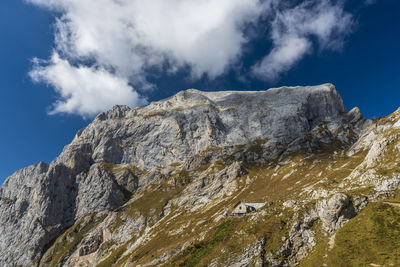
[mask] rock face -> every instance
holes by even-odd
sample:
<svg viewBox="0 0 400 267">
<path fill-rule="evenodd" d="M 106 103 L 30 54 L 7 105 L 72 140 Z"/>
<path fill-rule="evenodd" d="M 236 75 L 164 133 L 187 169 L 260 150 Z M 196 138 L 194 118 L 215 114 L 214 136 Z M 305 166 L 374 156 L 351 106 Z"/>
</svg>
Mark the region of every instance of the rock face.
<svg viewBox="0 0 400 267">
<path fill-rule="evenodd" d="M 192 89 L 181 92 L 171 98 L 161 101 L 152 103 L 146 107 L 132 110 L 125 106 L 118 106 L 108 112 L 100 114 L 88 127 L 78 133 L 75 139 L 67 149 L 86 145 L 90 149 L 91 159 L 95 162 L 103 161 L 121 164 L 132 164 L 140 168 L 145 169 L 157 166 L 165 166 L 178 162 L 184 162 L 190 157 L 199 153 L 208 147 L 223 147 L 249 143 L 258 139 L 266 140 L 264 147 L 271 149 L 269 157 L 273 158 L 284 150 L 285 146 L 308 132 L 322 122 L 327 122 L 334 128 L 347 116 L 347 112 L 339 95 L 333 85 L 327 84 L 321 86 L 309 87 L 286 87 L 257 92 L 203 92 Z M 66 151 L 62 154 L 70 154 Z"/>
<path fill-rule="evenodd" d="M 181 196 L 173 200 L 172 204 L 182 206 L 187 206 L 190 210 L 194 211 L 202 206 L 202 204 L 207 203 L 211 200 L 221 196 L 233 194 L 237 188 L 237 184 L 236 179 L 243 176 L 248 173 L 247 172 L 240 162 L 235 162 L 220 171 L 216 171 L 214 165 L 212 165 L 199 177 L 196 180 L 186 187 Z"/>
<path fill-rule="evenodd" d="M 29 266 L 33 262 L 37 262 L 47 246 L 68 227 L 72 225 L 79 218 L 86 214 L 106 210 L 112 210 L 123 204 L 126 200 L 122 189 L 116 182 L 112 174 L 106 172 L 100 164 L 94 164 L 85 172 L 78 172 L 62 164 L 52 162 L 50 166 L 44 163 L 40 163 L 17 172 L 7 179 L 1 190 L 0 197 L 4 202 L 0 207 L 1 225 L 0 230 L 1 239 L 0 244 L 0 262 L 2 266 L 12 266 L 16 264 Z"/>
<path fill-rule="evenodd" d="M 365 121 L 357 107 L 348 113 L 341 98 L 333 85 L 325 84 L 320 86 L 302 87 L 285 87 L 253 92 L 228 91 L 222 92 L 203 92 L 192 89 L 181 92 L 170 98 L 156 102 L 142 108 L 131 109 L 126 106 L 118 106 L 97 116 L 93 122 L 77 133 L 72 143 L 66 146 L 60 155 L 49 164 L 41 163 L 16 172 L 0 188 L 0 266 L 25 266 L 48 265 L 55 257 L 41 258 L 50 247 L 54 250 L 61 234 L 73 235 L 66 230 L 83 218 L 104 212 L 105 218 L 95 230 L 85 233 L 85 237 L 73 244 L 64 258 L 60 258 L 58 264 L 75 265 L 71 262 L 98 262 L 108 254 L 96 254 L 106 241 L 113 250 L 117 241 L 125 244 L 125 253 L 135 250 L 141 242 L 147 242 L 152 236 L 147 234 L 165 220 L 171 220 L 171 211 L 181 206 L 189 212 L 205 212 L 205 204 L 217 205 L 219 200 L 230 196 L 234 202 L 244 187 L 241 178 L 250 175 L 246 169 L 248 164 L 264 164 L 298 151 L 312 152 L 333 144 L 335 151 L 351 145 L 362 137 L 348 152 L 349 156 L 371 145 L 378 150 L 380 143 L 373 143 L 374 138 L 366 135 L 366 128 L 371 126 L 371 121 Z M 326 232 L 331 234 L 356 214 L 355 208 L 347 195 L 337 193 L 329 199 L 318 202 L 316 217 L 312 220 L 294 225 L 282 253 L 299 258 L 305 257 L 315 243 L 314 233 L 310 229 L 314 220 L 320 219 Z M 162 207 L 143 212 L 139 206 L 132 217 L 123 217 L 119 214 L 138 201 L 145 205 L 148 192 L 156 192 Z M 248 266 L 257 255 L 257 265 L 262 266 L 264 240 L 247 247 L 235 266 Z M 111 237 L 105 240 L 103 231 L 115 222 L 120 224 Z M 171 257 L 188 246 L 180 245 L 173 253 L 162 252 Z M 384 182 L 380 187 L 395 188 L 399 184 Z M 376 159 L 378 152 L 370 152 L 368 164 Z M 166 188 L 177 188 L 174 196 L 170 196 Z M 253 180 L 249 178 L 245 184 L 251 184 Z M 287 172 L 283 181 L 292 174 Z M 299 247 L 298 242 L 308 243 Z M 185 231 L 185 225 L 181 225 L 181 231 Z M 60 239 L 69 241 L 67 236 Z"/>
</svg>

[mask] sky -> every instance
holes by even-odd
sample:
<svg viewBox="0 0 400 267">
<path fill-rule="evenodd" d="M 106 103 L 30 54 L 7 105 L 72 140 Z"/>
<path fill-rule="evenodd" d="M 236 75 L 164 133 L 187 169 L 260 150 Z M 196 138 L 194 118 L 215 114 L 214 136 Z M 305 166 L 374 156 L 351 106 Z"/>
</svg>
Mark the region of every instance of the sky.
<svg viewBox="0 0 400 267">
<path fill-rule="evenodd" d="M 1 130 L 0 135 L 0 184 L 16 170 L 41 161 L 49 162 L 61 152 L 64 146 L 71 142 L 76 132 L 87 125 L 99 113 L 119 103 L 135 107 L 168 97 L 184 89 L 193 88 L 206 91 L 229 90 L 265 90 L 272 87 L 333 83 L 343 98 L 348 109 L 358 106 L 366 118 L 389 115 L 400 106 L 400 1 L 396 0 L 219 0 L 85 0 L 9 0 L 0 2 L 0 113 Z"/>
</svg>

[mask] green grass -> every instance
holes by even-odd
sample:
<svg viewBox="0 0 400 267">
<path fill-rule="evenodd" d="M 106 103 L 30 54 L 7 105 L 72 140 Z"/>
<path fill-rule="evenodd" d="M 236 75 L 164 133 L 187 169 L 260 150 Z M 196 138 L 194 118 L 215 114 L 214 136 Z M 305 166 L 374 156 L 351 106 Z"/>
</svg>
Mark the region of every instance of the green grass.
<svg viewBox="0 0 400 267">
<path fill-rule="evenodd" d="M 329 252 L 327 260 L 328 266 L 366 266 L 372 264 L 377 264 L 387 266 L 391 265 L 396 266 L 400 266 L 400 209 L 384 203 L 372 203 L 356 217 L 337 232 L 335 242 L 334 248 Z"/>
<path fill-rule="evenodd" d="M 400 173 L 400 167 L 396 166 L 396 167 L 391 166 L 389 167 L 380 167 L 376 168 L 375 174 L 388 177 L 392 177 L 394 175 L 392 174 Z"/>
<path fill-rule="evenodd" d="M 381 202 L 379 203 L 371 203 L 357 216 L 349 221 L 347 224 L 337 231 L 333 248 L 329 250 L 329 238 L 321 233 L 320 221 L 313 226 L 317 239 L 317 244 L 307 258 L 300 263 L 299 267 L 317 266 L 321 266 L 325 263 L 328 266 L 371 266 L 374 264 L 381 266 L 400 266 L 400 208 Z M 398 199 L 397 195 L 394 199 Z"/>
<path fill-rule="evenodd" d="M 210 239 L 206 241 L 196 243 L 185 250 L 172 264 L 172 266 L 186 266 L 188 267 L 193 266 L 197 266 L 200 261 L 212 251 L 221 243 L 228 240 L 235 225 L 235 220 L 227 220 L 220 225 L 217 229 L 215 235 Z"/>
<path fill-rule="evenodd" d="M 108 172 L 115 174 L 124 171 L 128 171 L 138 176 L 146 174 L 146 170 L 142 170 L 137 167 L 133 165 L 127 165 L 115 164 L 103 161 L 101 163 L 105 168 Z"/>
<path fill-rule="evenodd" d="M 261 155 L 263 152 L 263 147 L 262 147 L 265 142 L 266 144 L 266 140 L 262 139 L 257 139 L 253 141 L 251 145 L 247 150 L 246 152 L 253 152 L 259 155 Z"/>
<path fill-rule="evenodd" d="M 137 216 L 137 212 L 146 217 L 150 217 L 156 215 L 156 216 L 160 215 L 165 204 L 180 192 L 183 189 L 179 187 L 167 186 L 164 184 L 160 186 L 152 191 L 147 191 L 143 192 L 143 196 L 132 202 L 124 206 L 121 210 L 127 217 L 133 217 Z"/>
<path fill-rule="evenodd" d="M 156 110 L 156 111 L 145 113 L 147 114 L 142 115 L 144 119 L 148 119 L 152 117 L 159 116 L 163 116 L 167 114 L 169 112 L 166 110 Z"/>
<path fill-rule="evenodd" d="M 125 244 L 113 250 L 109 256 L 105 259 L 96 265 L 96 267 L 106 267 L 113 266 L 127 249 L 127 244 Z"/>
<path fill-rule="evenodd" d="M 289 226 L 286 221 L 281 219 L 282 218 L 275 218 L 273 217 L 267 221 L 263 228 L 266 229 L 264 235 L 266 242 L 265 241 L 265 246 L 264 248 L 267 253 L 270 252 L 275 255 L 276 250 L 281 246 L 283 242 L 282 239 L 283 236 L 288 236 L 288 230 L 289 230 L 288 226 Z"/>
<path fill-rule="evenodd" d="M 192 179 L 191 180 L 190 173 L 190 172 L 186 170 L 181 170 L 172 176 L 174 178 L 174 182 L 175 186 L 184 186 L 190 183 Z"/>
</svg>

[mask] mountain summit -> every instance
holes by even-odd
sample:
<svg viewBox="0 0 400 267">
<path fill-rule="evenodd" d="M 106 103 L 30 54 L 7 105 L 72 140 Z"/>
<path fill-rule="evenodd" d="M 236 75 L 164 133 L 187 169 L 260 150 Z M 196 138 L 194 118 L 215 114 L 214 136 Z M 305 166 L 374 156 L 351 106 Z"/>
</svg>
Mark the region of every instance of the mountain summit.
<svg viewBox="0 0 400 267">
<path fill-rule="evenodd" d="M 190 89 L 144 107 L 133 109 L 126 106 L 118 106 L 97 116 L 92 123 L 77 133 L 73 141 L 49 164 L 43 162 L 16 172 L 0 187 L 0 266 L 148 266 L 152 265 L 183 266 L 207 265 L 212 266 L 270 266 L 294 265 L 305 263 L 317 265 L 339 263 L 348 259 L 343 253 L 352 242 L 344 242 L 342 231 L 357 219 L 361 225 L 375 208 L 383 214 L 392 212 L 400 179 L 400 163 L 397 156 L 400 148 L 400 112 L 375 120 L 365 120 L 358 108 L 347 111 L 340 96 L 331 83 L 317 86 L 273 88 L 265 91 L 236 91 L 206 92 Z M 228 216 L 239 201 L 258 205 L 252 212 L 241 217 Z M 357 264 L 381 263 L 378 257 L 352 263 Z M 396 263 L 396 258 L 388 258 L 385 263 Z M 379 231 L 395 231 L 386 228 Z M 361 237 L 364 229 L 358 229 Z"/>
<path fill-rule="evenodd" d="M 224 147 L 250 143 L 258 139 L 263 139 L 267 141 L 264 146 L 270 148 L 275 153 L 269 157 L 275 157 L 277 153 L 281 153 L 287 145 L 308 132 L 317 125 L 324 121 L 334 128 L 347 116 L 347 112 L 339 95 L 333 85 L 327 84 L 313 87 L 285 87 L 258 92 L 203 92 L 192 89 L 183 91 L 168 99 L 153 103 L 143 108 L 131 109 L 126 106 L 116 106 L 111 110 L 101 114 L 86 128 L 78 133 L 71 146 L 85 146 L 90 147 L 90 158 L 97 162 L 104 160 L 111 163 L 122 164 L 132 164 L 140 168 L 146 169 L 158 166 L 166 166 L 173 163 L 182 163 L 192 156 L 199 153 L 207 147 Z"/>
</svg>

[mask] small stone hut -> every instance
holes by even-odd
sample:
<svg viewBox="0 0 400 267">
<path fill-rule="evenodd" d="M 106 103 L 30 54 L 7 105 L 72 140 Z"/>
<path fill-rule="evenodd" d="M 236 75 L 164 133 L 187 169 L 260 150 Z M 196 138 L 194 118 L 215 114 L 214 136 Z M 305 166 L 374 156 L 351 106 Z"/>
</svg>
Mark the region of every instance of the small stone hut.
<svg viewBox="0 0 400 267">
<path fill-rule="evenodd" d="M 239 216 L 244 215 L 248 213 L 255 212 L 263 206 L 264 206 L 264 203 L 248 203 L 241 201 L 239 201 L 233 208 L 232 215 L 236 215 Z"/>
</svg>

